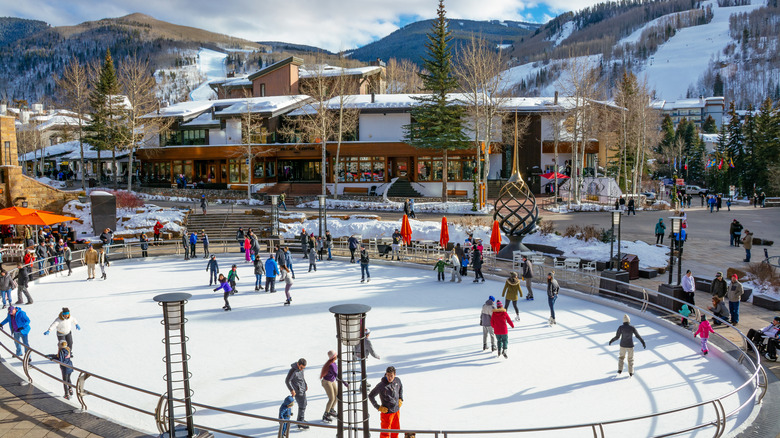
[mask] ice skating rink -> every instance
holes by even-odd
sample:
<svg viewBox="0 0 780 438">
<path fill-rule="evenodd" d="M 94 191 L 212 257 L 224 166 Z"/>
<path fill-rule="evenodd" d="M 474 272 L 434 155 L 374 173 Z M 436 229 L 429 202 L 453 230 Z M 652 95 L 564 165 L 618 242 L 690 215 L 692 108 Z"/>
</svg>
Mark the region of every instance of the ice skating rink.
<svg viewBox="0 0 780 438">
<path fill-rule="evenodd" d="M 549 327 L 546 294 L 539 285 L 534 302 L 520 300 L 521 319 L 509 333 L 508 360 L 482 351 L 480 308 L 490 294 L 500 299 L 504 281 L 473 285 L 471 276 L 459 284 L 437 282 L 435 271 L 372 263 L 370 284 L 360 284 L 360 265 L 336 261 L 318 263 L 318 272 L 306 273 L 308 265 L 296 255 L 292 305 L 284 308 L 283 284 L 275 294 L 255 293 L 253 267 L 238 254 L 216 255 L 223 274 L 236 262 L 239 275 L 238 294 L 230 298 L 233 311 L 222 311 L 222 295 L 209 288 L 205 258 L 187 261 L 169 257 L 116 261 L 107 269 L 108 279 L 86 281 L 86 268 L 76 269 L 71 277 L 49 276 L 37 281 L 30 289 L 36 304 L 22 307 L 31 319 L 30 345 L 46 353 L 56 353 L 56 335 L 43 335 L 63 306 L 70 308 L 83 330 L 74 332 L 74 365 L 113 379 L 159 393 L 165 392 L 162 313 L 152 297 L 165 292 L 186 292 L 193 295 L 186 307 L 188 344 L 194 401 L 227 409 L 274 417 L 288 392 L 283 381 L 291 364 L 301 357 L 307 359 L 308 404 L 306 420 L 320 423 L 327 398 L 318 378 L 328 350 L 336 348 L 334 318 L 327 308 L 339 303 L 362 303 L 373 307 L 366 319 L 375 349 L 382 359 L 368 359 L 369 380 L 376 385 L 387 366 L 394 365 L 404 386 L 401 427 L 432 430 L 522 429 L 615 420 L 670 410 L 726 394 L 747 380 L 748 375 L 713 345 L 707 358 L 700 355 L 698 340 L 667 327 L 649 315 L 630 317 L 648 345 L 645 351 L 637 341 L 634 378 L 615 378 L 619 343 L 607 344 L 622 321 L 623 311 L 562 294 L 556 303 L 557 325 Z M 664 417 L 604 426 L 606 436 L 639 437 L 658 435 L 715 417 L 712 405 Z M 249 435 L 275 436 L 275 425 L 210 411 L 197 412 L 195 422 Z M 153 419 L 87 396 L 90 411 L 154 434 L 156 430 Z M 158 400 L 89 378 L 86 389 L 153 411 Z M 543 433 L 511 434 L 494 436 L 592 437 L 590 428 Z M 61 398 L 62 385 L 35 373 L 35 383 Z M 724 404 L 727 413 L 747 401 L 752 385 Z M 728 421 L 727 432 L 733 433 L 750 414 L 750 407 Z M 311 427 L 306 436 L 334 436 L 332 431 Z M 371 427 L 379 427 L 379 413 L 371 409 Z M 713 427 L 687 436 L 713 436 Z M 58 366 L 42 365 L 58 376 Z"/>
</svg>

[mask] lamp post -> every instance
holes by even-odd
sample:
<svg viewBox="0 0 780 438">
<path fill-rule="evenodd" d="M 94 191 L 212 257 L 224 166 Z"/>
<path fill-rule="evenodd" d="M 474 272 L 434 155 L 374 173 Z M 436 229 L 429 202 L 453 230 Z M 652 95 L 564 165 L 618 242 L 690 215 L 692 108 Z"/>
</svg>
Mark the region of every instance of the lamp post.
<svg viewBox="0 0 780 438">
<path fill-rule="evenodd" d="M 668 284 L 672 285 L 673 279 L 674 261 L 675 241 L 679 239 L 679 235 L 681 230 L 681 218 L 676 216 L 670 217 L 672 226 L 672 230 L 673 238 L 671 239 L 670 258 L 669 279 Z M 679 275 L 678 278 L 679 281 Z"/>
<path fill-rule="evenodd" d="M 615 231 L 615 225 L 620 225 L 621 219 L 621 212 L 622 211 L 618 210 L 611 211 L 612 219 L 611 239 L 610 254 L 610 269 L 616 269 L 614 265 L 614 253 Z M 619 251 L 619 244 L 618 246 L 618 253 Z"/>
<path fill-rule="evenodd" d="M 271 218 L 272 232 L 272 236 L 279 236 L 279 208 L 278 204 L 279 196 L 277 195 L 271 195 Z"/>
<path fill-rule="evenodd" d="M 338 348 L 338 365 L 339 379 L 347 384 L 347 388 L 339 384 L 338 403 L 337 438 L 352 437 L 356 438 L 361 435 L 365 438 L 370 437 L 369 430 L 368 400 L 367 393 L 365 356 L 365 334 L 366 330 L 365 319 L 367 312 L 371 310 L 370 306 L 359 304 L 344 304 L 331 307 L 329 311 L 335 315 L 337 332 Z M 354 354 L 358 348 L 361 354 Z M 358 429 L 362 428 L 362 434 Z"/>
<path fill-rule="evenodd" d="M 327 215 L 326 205 L 327 195 L 318 195 L 319 201 L 319 237 L 323 237 L 324 233 L 323 228 L 327 231 L 327 224 L 326 213 Z"/>
</svg>

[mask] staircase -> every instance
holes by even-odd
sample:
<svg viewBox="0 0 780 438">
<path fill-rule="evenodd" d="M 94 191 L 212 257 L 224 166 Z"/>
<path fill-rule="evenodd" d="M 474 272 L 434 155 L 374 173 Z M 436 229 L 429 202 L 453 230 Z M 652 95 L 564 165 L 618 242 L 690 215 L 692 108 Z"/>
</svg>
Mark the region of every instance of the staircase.
<svg viewBox="0 0 780 438">
<path fill-rule="evenodd" d="M 322 187 L 321 183 L 307 183 L 303 182 L 299 183 L 292 183 L 287 182 L 283 183 L 278 183 L 273 186 L 262 189 L 262 192 L 268 195 L 278 195 L 284 192 L 288 197 L 311 196 L 315 196 L 321 194 Z"/>
<path fill-rule="evenodd" d="M 498 198 L 499 192 L 506 182 L 506 180 L 487 180 L 488 199 L 494 199 Z"/>
<path fill-rule="evenodd" d="M 392 197 L 410 198 L 423 197 L 420 193 L 415 190 L 407 178 L 403 177 L 399 177 L 391 186 L 388 191 L 387 196 Z"/>
<path fill-rule="evenodd" d="M 189 214 L 186 225 L 188 233 L 195 232 L 200 234 L 203 229 L 212 241 L 219 240 L 234 240 L 238 228 L 242 226 L 245 232 L 250 228 L 254 229 L 255 233 L 259 235 L 260 230 L 270 225 L 270 217 L 251 214 L 233 213 L 229 214 Z"/>
</svg>

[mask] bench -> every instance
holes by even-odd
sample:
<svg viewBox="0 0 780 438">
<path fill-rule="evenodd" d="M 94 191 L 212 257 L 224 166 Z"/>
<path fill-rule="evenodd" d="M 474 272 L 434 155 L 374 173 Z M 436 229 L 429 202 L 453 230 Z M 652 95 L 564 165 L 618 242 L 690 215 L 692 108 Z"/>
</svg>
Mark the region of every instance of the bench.
<svg viewBox="0 0 780 438">
<path fill-rule="evenodd" d="M 779 299 L 765 295 L 755 295 L 753 298 L 753 305 L 771 310 L 780 310 L 780 299 Z"/>
<path fill-rule="evenodd" d="M 450 196 L 459 196 L 464 197 L 468 196 L 468 191 L 466 190 L 447 190 L 447 195 Z"/>
<path fill-rule="evenodd" d="M 640 278 L 653 278 L 657 276 L 658 275 L 658 271 L 654 269 L 638 269 L 638 274 Z"/>
<path fill-rule="evenodd" d="M 369 189 L 366 187 L 344 187 L 343 190 L 343 194 L 345 195 L 350 194 L 354 194 L 367 195 Z"/>
</svg>

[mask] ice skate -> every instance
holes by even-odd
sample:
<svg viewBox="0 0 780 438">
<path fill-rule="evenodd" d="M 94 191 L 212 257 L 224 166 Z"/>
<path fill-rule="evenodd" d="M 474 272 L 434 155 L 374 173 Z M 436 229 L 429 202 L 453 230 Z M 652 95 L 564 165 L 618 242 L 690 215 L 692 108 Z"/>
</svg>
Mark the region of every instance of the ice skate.
<svg viewBox="0 0 780 438">
<path fill-rule="evenodd" d="M 336 417 L 338 415 L 335 409 L 331 409 L 328 413 L 329 416 L 332 417 Z"/>
<path fill-rule="evenodd" d="M 495 352 L 496 351 L 496 347 L 494 346 L 491 347 L 491 352 Z"/>
<path fill-rule="evenodd" d="M 370 282 L 370 276 L 367 280 L 367 283 Z"/>
<path fill-rule="evenodd" d="M 618 370 L 617 374 L 613 377 L 613 379 L 617 379 L 620 378 L 621 374 L 622 374 L 622 370 Z"/>
<path fill-rule="evenodd" d="M 285 306 L 289 306 L 290 304 L 290 300 L 286 300 L 284 303 Z"/>
<path fill-rule="evenodd" d="M 518 314 L 515 319 L 516 322 L 519 322 L 520 321 L 520 317 Z"/>
<path fill-rule="evenodd" d="M 551 316 L 548 320 L 549 327 L 550 326 L 552 326 L 554 322 L 554 320 Z"/>
<path fill-rule="evenodd" d="M 309 426 L 308 425 L 298 424 L 297 426 L 299 430 L 308 430 L 309 428 Z"/>
<path fill-rule="evenodd" d="M 361 279 L 361 281 L 359 282 L 364 283 L 365 281 L 365 279 Z"/>
<path fill-rule="evenodd" d="M 322 418 L 322 421 L 328 423 L 330 423 L 332 420 L 328 413 L 325 413 Z"/>
<path fill-rule="evenodd" d="M 508 356 L 505 350 L 503 353 L 503 357 L 506 359 L 508 359 Z"/>
<path fill-rule="evenodd" d="M 629 378 L 632 378 L 634 374 L 633 373 L 629 373 Z"/>
<path fill-rule="evenodd" d="M 487 351 L 488 349 L 487 345 L 483 345 L 483 351 Z"/>
</svg>

